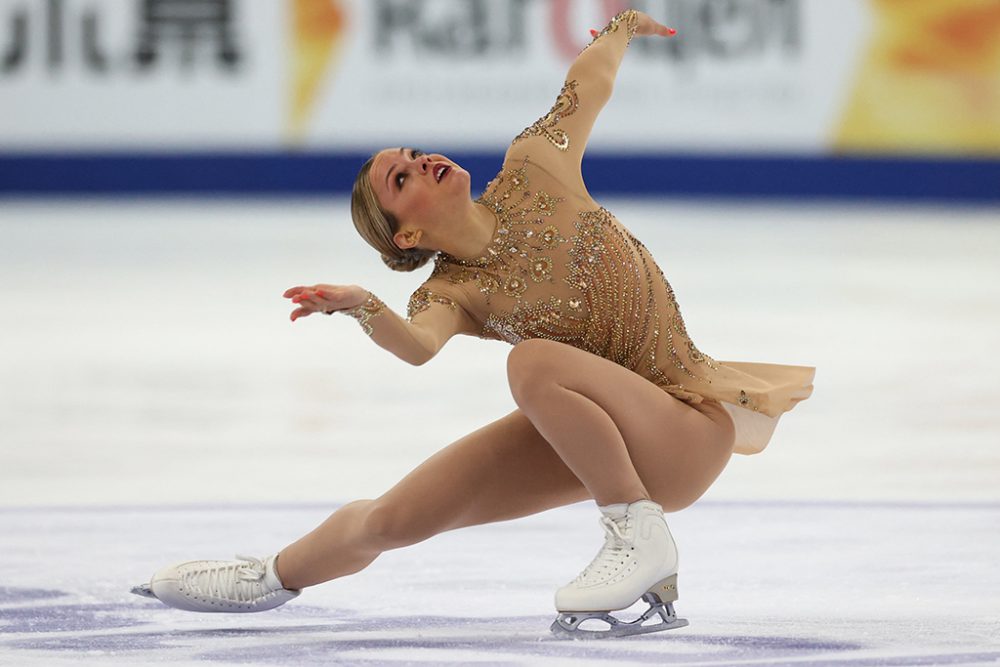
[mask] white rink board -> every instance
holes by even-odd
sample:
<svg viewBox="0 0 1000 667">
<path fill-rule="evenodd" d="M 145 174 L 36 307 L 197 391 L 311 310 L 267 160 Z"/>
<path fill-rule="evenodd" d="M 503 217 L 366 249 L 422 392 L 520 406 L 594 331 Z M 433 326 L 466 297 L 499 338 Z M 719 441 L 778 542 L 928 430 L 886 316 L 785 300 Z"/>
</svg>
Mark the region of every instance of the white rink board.
<svg viewBox="0 0 1000 667">
<path fill-rule="evenodd" d="M 278 149 L 292 146 L 328 150 L 369 150 L 374 146 L 411 143 L 496 150 L 550 108 L 573 56 L 589 41 L 588 29 L 605 23 L 602 2 L 487 1 L 331 0 L 325 5 L 341 22 L 313 41 L 294 27 L 291 2 L 233 1 L 236 11 L 230 25 L 239 58 L 236 68 L 227 68 L 214 56 L 217 43 L 211 36 L 199 38 L 188 66 L 182 48 L 169 40 L 158 41 L 160 57 L 151 67 L 141 67 L 136 60 L 142 25 L 137 3 L 118 0 L 60 0 L 61 13 L 54 19 L 47 3 L 0 0 L 0 35 L 8 33 L 8 47 L 14 49 L 13 20 L 22 16 L 28 27 L 20 62 L 0 74 L 0 150 Z M 741 0 L 732 11 L 708 0 L 636 3 L 681 30 L 673 43 L 639 38 L 630 48 L 620 73 L 614 99 L 603 114 L 591 146 L 624 150 L 775 151 L 826 152 L 873 22 L 865 0 Z M 300 124 L 292 119 L 295 96 L 304 99 Z M 87 16 L 97 24 L 96 37 L 86 37 Z M 296 80 L 295 71 L 314 73 Z"/>
</svg>

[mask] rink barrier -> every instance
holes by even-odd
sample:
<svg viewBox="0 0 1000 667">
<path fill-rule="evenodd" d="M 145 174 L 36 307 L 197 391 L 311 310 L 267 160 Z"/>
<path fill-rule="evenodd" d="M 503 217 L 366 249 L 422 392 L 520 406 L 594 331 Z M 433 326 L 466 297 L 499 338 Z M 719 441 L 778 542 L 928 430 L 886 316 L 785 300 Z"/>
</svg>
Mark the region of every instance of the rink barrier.
<svg viewBox="0 0 1000 667">
<path fill-rule="evenodd" d="M 584 176 L 593 195 L 657 197 L 813 199 L 941 201 L 1000 204 L 1000 158 L 845 156 L 826 157 L 775 155 L 714 156 L 686 154 L 631 155 L 593 150 L 584 159 Z M 228 152 L 148 153 L 0 154 L 0 196 L 323 196 L 348 194 L 356 174 L 368 153 L 282 152 Z M 473 191 L 478 193 L 501 166 L 501 153 L 442 151 L 473 174 Z"/>
</svg>

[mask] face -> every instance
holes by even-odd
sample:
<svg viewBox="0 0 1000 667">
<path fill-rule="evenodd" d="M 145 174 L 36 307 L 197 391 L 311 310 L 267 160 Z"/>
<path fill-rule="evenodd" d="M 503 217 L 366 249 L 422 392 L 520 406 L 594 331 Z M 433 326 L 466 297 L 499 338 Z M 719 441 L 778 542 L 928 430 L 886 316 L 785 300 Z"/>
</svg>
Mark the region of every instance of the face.
<svg viewBox="0 0 1000 667">
<path fill-rule="evenodd" d="M 470 186 L 469 173 L 441 154 L 426 154 L 415 148 L 393 148 L 381 151 L 375 157 L 369 175 L 374 191 L 383 210 L 395 216 L 399 223 L 397 242 L 404 246 L 410 242 L 415 246 L 423 232 L 433 229 L 456 215 L 470 201 Z M 398 239 L 402 234 L 405 240 Z"/>
</svg>

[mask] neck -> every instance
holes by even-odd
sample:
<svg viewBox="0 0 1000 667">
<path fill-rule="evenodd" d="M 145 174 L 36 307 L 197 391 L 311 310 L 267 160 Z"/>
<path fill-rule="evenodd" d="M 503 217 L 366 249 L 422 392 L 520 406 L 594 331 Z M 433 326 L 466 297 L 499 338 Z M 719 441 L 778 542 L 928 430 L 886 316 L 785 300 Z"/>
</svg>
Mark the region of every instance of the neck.
<svg viewBox="0 0 1000 667">
<path fill-rule="evenodd" d="M 485 206 L 470 200 L 468 209 L 462 217 L 462 226 L 435 245 L 442 251 L 456 258 L 464 260 L 470 260 L 478 258 L 484 253 L 492 240 L 498 222 L 493 211 Z"/>
</svg>

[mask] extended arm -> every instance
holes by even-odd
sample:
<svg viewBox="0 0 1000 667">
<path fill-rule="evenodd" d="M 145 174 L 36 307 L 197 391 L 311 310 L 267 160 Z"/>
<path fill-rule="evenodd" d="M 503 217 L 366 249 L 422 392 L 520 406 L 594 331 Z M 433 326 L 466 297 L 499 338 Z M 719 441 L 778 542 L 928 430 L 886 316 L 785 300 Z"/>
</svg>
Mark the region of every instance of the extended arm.
<svg viewBox="0 0 1000 667">
<path fill-rule="evenodd" d="M 423 286 L 411 295 L 406 319 L 386 306 L 377 296 L 357 286 L 316 285 L 312 287 L 295 287 L 284 294 L 300 307 L 292 315 L 292 320 L 316 312 L 334 313 L 339 312 L 357 319 L 365 333 L 377 344 L 408 363 L 420 365 L 432 359 L 450 338 L 459 333 L 475 333 L 476 324 L 466 311 L 452 298 Z M 344 307 L 346 302 L 359 305 Z"/>
<path fill-rule="evenodd" d="M 635 34 L 668 36 L 674 34 L 673 30 L 655 22 L 646 14 L 633 10 L 626 10 L 614 17 L 573 62 L 555 104 L 548 113 L 523 131 L 514 141 L 507 154 L 507 158 L 528 155 L 540 162 L 547 162 L 556 168 L 574 167 L 578 175 L 588 139 L 597 116 L 610 98 L 619 67 L 627 47 Z"/>
</svg>

